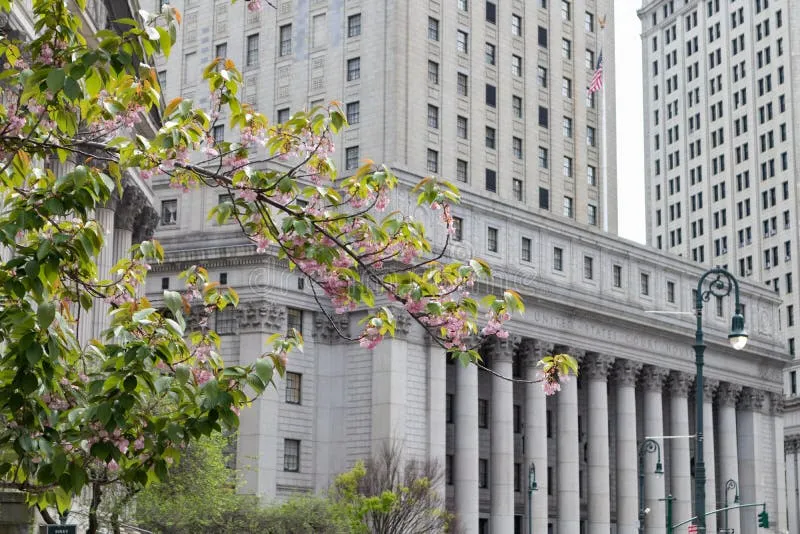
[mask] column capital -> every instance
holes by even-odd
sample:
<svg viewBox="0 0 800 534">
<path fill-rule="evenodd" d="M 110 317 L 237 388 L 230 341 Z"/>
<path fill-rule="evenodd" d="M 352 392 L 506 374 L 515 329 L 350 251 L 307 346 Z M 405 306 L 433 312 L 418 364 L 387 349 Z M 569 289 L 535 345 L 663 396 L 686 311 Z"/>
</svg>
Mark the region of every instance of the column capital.
<svg viewBox="0 0 800 534">
<path fill-rule="evenodd" d="M 784 395 L 779 392 L 769 392 L 771 412 L 774 415 L 779 415 L 783 414 L 784 410 Z"/>
<path fill-rule="evenodd" d="M 643 363 L 622 359 L 616 359 L 613 369 L 613 374 L 615 382 L 619 385 L 635 387 L 638 376 L 643 366 Z"/>
<path fill-rule="evenodd" d="M 721 382 L 717 391 L 717 398 L 720 405 L 735 407 L 742 391 L 742 385 L 725 382 Z"/>
<path fill-rule="evenodd" d="M 287 307 L 263 300 L 246 302 L 240 305 L 241 314 L 239 316 L 239 332 L 285 332 L 287 326 L 286 315 L 286 308 Z"/>
<path fill-rule="evenodd" d="M 536 367 L 538 363 L 546 354 L 553 351 L 554 344 L 531 338 L 522 338 L 519 345 L 519 350 L 522 355 L 525 362 L 528 367 Z"/>
<path fill-rule="evenodd" d="M 514 335 L 509 335 L 508 338 L 502 339 L 495 336 L 485 341 L 483 345 L 487 353 L 493 361 L 512 362 L 514 354 L 520 342 L 521 337 Z"/>
<path fill-rule="evenodd" d="M 661 391 L 669 374 L 669 369 L 659 367 L 651 365 L 645 365 L 642 370 L 640 376 L 640 382 L 646 391 Z"/>
<path fill-rule="evenodd" d="M 606 381 L 615 361 L 614 357 L 598 354 L 599 353 L 588 352 L 582 361 L 580 369 L 582 375 L 586 376 L 590 380 L 599 380 Z"/>
<path fill-rule="evenodd" d="M 412 328 L 413 324 L 413 319 L 403 307 L 395 305 L 389 306 L 389 307 L 395 320 L 395 338 L 402 339 L 406 339 Z"/>
<path fill-rule="evenodd" d="M 144 208 L 147 201 L 143 192 L 134 184 L 130 183 L 124 187 L 123 195 L 117 207 L 115 214 L 115 228 L 123 229 L 132 231 L 134 227 L 134 223 L 137 217 Z"/>
<path fill-rule="evenodd" d="M 143 241 L 152 239 L 160 218 L 157 210 L 148 204 L 145 204 L 134 222 L 132 241 L 134 243 L 140 243 Z"/>
<path fill-rule="evenodd" d="M 313 339 L 319 343 L 334 344 L 345 340 L 340 333 L 348 337 L 350 333 L 349 328 L 349 314 L 330 314 L 331 320 L 322 312 L 317 311 L 314 315 L 314 326 Z"/>
<path fill-rule="evenodd" d="M 800 452 L 800 435 L 793 435 L 787 436 L 784 440 L 784 448 L 785 454 L 792 454 Z"/>
<path fill-rule="evenodd" d="M 669 373 L 669 388 L 670 392 L 673 397 L 687 397 L 690 389 L 694 382 L 694 376 L 687 373 L 679 371 L 673 371 Z"/>
<path fill-rule="evenodd" d="M 743 410 L 755 411 L 759 412 L 763 410 L 766 395 L 764 391 L 748 387 L 744 387 L 739 398 L 738 407 Z"/>
<path fill-rule="evenodd" d="M 713 396 L 717 393 L 720 385 L 720 381 L 715 379 L 707 378 L 704 377 L 704 402 L 710 402 L 713 400 Z"/>
</svg>

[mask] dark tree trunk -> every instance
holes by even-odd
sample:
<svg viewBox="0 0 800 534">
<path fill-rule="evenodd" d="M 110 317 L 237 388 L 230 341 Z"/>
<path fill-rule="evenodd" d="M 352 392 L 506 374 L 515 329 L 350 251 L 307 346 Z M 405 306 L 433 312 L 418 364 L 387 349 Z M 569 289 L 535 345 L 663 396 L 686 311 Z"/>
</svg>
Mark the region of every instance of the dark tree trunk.
<svg viewBox="0 0 800 534">
<path fill-rule="evenodd" d="M 98 530 L 97 512 L 102 498 L 102 489 L 99 483 L 94 483 L 92 487 L 92 497 L 89 512 L 89 524 L 87 534 L 97 534 Z"/>
</svg>

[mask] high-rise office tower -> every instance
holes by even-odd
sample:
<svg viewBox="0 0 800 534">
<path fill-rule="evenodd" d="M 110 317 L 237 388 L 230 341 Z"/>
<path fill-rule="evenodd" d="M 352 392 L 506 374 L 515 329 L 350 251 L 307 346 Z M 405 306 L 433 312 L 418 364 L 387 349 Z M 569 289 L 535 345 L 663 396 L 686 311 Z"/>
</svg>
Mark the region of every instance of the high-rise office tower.
<svg viewBox="0 0 800 534">
<path fill-rule="evenodd" d="M 208 90 L 201 82 L 201 68 L 217 56 L 232 58 L 245 74 L 244 99 L 279 122 L 289 117 L 292 112 L 336 99 L 342 102 L 352 127 L 339 139 L 338 164 L 345 171 L 359 165 L 361 158 L 387 163 L 413 177 L 436 174 L 490 199 L 569 218 L 617 232 L 613 31 L 601 31 L 614 12 L 611 0 L 459 1 L 412 0 L 404 2 L 328 1 L 280 1 L 262 11 L 248 11 L 244 3 L 185 1 L 171 2 L 184 13 L 183 36 L 160 73 L 168 96 L 193 97 L 207 103 Z M 587 89 L 602 48 L 604 55 L 608 161 L 601 158 L 602 111 L 601 92 L 588 95 Z M 232 135 L 221 127 L 216 135 Z M 603 184 L 603 166 L 609 179 Z"/>
<path fill-rule="evenodd" d="M 700 263 L 726 266 L 735 276 L 765 284 L 782 299 L 776 332 L 786 348 L 786 357 L 793 360 L 785 371 L 787 462 L 797 467 L 800 429 L 800 402 L 797 398 L 797 374 L 800 364 L 794 360 L 796 341 L 800 335 L 798 312 L 798 181 L 797 120 L 793 118 L 800 96 L 796 73 L 800 19 L 794 2 L 783 0 L 645 0 L 639 14 L 642 25 L 646 182 L 648 243 Z M 797 468 L 789 468 L 789 532 L 800 529 L 800 503 L 797 496 Z"/>
</svg>

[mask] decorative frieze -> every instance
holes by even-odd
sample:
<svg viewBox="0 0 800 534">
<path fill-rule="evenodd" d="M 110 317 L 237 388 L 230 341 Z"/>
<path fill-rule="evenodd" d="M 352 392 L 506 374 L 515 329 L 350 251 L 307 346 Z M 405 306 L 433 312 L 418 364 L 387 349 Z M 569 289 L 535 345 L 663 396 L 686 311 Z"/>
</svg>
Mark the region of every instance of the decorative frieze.
<svg viewBox="0 0 800 534">
<path fill-rule="evenodd" d="M 314 318 L 314 324 L 313 339 L 318 343 L 333 344 L 342 341 L 346 341 L 350 333 L 349 314 L 331 314 L 329 318 L 324 312 L 316 312 Z"/>
<path fill-rule="evenodd" d="M 266 301 L 252 301 L 240 304 L 241 315 L 239 317 L 239 326 L 240 332 L 248 331 L 275 332 L 285 332 L 287 327 L 285 306 Z"/>
</svg>

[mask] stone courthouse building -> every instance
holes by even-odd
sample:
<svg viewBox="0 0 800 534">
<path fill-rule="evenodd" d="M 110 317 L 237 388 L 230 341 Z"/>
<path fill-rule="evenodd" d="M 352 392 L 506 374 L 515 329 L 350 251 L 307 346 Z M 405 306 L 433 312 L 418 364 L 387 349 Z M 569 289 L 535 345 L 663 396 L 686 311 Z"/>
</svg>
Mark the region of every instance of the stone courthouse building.
<svg viewBox="0 0 800 534">
<path fill-rule="evenodd" d="M 318 308 L 308 283 L 270 255 L 258 255 L 236 227 L 211 223 L 205 215 L 220 200 L 217 190 L 177 193 L 163 180 L 153 179 L 162 214 L 158 234 L 169 260 L 152 271 L 149 292 L 179 288 L 178 271 L 202 263 L 220 283 L 236 288 L 243 300 L 240 308 L 214 318 L 229 362 L 253 360 L 271 333 L 297 327 L 306 337 L 305 352 L 291 355 L 286 379 L 243 414 L 236 463 L 245 468 L 246 490 L 270 499 L 325 489 L 335 476 L 388 442 L 399 442 L 408 457 L 433 458 L 447 468 L 442 490 L 466 534 L 528 532 L 528 467 L 536 467 L 537 490 L 533 493 L 532 532 L 564 534 L 638 533 L 640 509 L 645 509 L 645 532 L 665 533 L 664 496 L 673 494 L 676 523 L 692 516 L 694 399 L 693 291 L 703 270 L 695 263 L 617 238 L 617 210 L 613 31 L 602 32 L 601 20 L 613 20 L 613 3 L 607 0 L 538 1 L 418 0 L 278 0 L 261 12 L 248 12 L 244 2 L 174 0 L 184 19 L 180 42 L 158 70 L 168 99 L 180 95 L 208 105 L 210 96 L 200 79 L 201 66 L 218 56 L 231 57 L 244 71 L 243 98 L 275 119 L 284 120 L 294 111 L 334 99 L 341 101 L 352 126 L 337 139 L 337 166 L 345 174 L 366 157 L 392 165 L 404 183 L 392 206 L 419 217 L 406 189 L 428 173 L 448 177 L 462 189 L 464 201 L 453 210 L 462 230 L 449 252 L 453 258 L 483 257 L 497 274 L 485 290 L 519 289 L 526 303 L 526 315 L 511 322 L 510 340 L 485 344 L 486 365 L 517 383 L 449 363 L 443 350 L 432 346 L 417 327 L 402 319 L 397 336 L 372 351 L 342 341 Z M 760 532 L 786 532 L 781 370 L 786 360 L 778 336 L 777 300 L 771 290 L 744 282 L 742 296 L 750 339 L 744 351 L 734 352 L 726 341 L 733 303 L 712 298 L 704 312 L 707 341 L 704 401 L 708 510 L 722 506 L 726 480 L 736 479 L 742 502 L 766 502 L 773 526 Z M 524 382 L 536 376 L 535 362 L 550 351 L 565 351 L 581 359 L 581 375 L 548 399 L 539 385 Z M 655 476 L 656 455 L 644 455 L 644 490 L 640 505 L 638 451 L 645 437 L 654 437 L 661 445 L 664 477 Z M 756 534 L 755 510 L 729 513 L 729 526 L 738 533 Z M 585 93 L 602 48 L 605 77 L 604 95 Z M 340 330 L 358 333 L 359 312 L 335 317 Z M 237 138 L 222 125 L 211 133 L 218 138 Z M 723 525 L 711 515 L 708 533 Z M 444 241 L 430 219 L 435 243 Z"/>
</svg>

